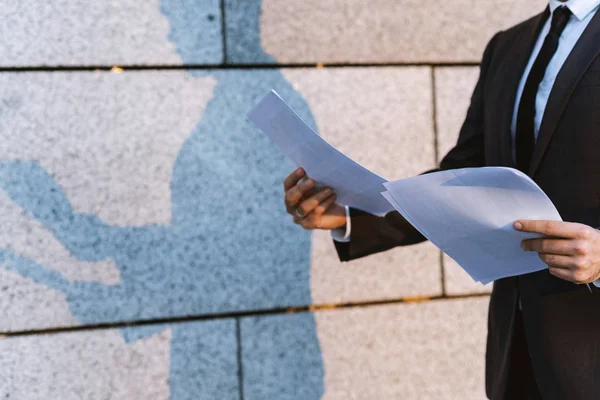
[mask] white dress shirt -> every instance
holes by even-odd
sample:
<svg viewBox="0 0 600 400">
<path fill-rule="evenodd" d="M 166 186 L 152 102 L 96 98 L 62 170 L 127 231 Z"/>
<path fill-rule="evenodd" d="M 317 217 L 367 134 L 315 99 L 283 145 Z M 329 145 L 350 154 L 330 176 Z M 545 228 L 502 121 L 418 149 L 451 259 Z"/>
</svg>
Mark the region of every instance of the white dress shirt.
<svg viewBox="0 0 600 400">
<path fill-rule="evenodd" d="M 351 220 L 350 216 L 349 207 L 345 205 L 346 219 L 346 223 L 345 227 L 331 230 L 331 234 L 334 240 L 340 242 L 346 242 L 350 241 L 351 227 Z"/>
<path fill-rule="evenodd" d="M 544 77 L 539 87 L 536 98 L 536 113 L 534 121 L 534 134 L 536 138 L 539 130 L 550 93 L 559 72 L 580 37 L 600 6 L 600 0 L 569 0 L 565 1 L 549 0 L 550 11 L 553 13 L 555 9 L 561 6 L 566 6 L 573 13 L 561 36 L 557 50 L 547 67 Z M 550 29 L 551 16 L 545 23 L 541 31 L 519 84 L 514 109 L 511 130 L 514 144 L 517 116 L 520 100 L 528 75 Z M 351 234 L 351 220 L 348 207 L 346 205 L 346 224 L 344 228 L 335 229 L 331 231 L 333 239 L 339 242 L 349 242 Z M 593 283 L 600 288 L 600 280 Z M 513 145 L 513 158 L 515 158 L 516 151 Z"/>
</svg>

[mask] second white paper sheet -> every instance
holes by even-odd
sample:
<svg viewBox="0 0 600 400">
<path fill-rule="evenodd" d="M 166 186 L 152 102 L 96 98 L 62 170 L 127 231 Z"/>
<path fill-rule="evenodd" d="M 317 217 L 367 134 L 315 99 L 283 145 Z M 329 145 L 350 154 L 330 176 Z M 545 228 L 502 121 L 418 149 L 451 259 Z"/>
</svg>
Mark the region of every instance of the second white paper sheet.
<svg viewBox="0 0 600 400">
<path fill-rule="evenodd" d="M 559 213 L 545 193 L 528 176 L 517 170 L 503 167 L 486 167 L 442 171 L 386 183 L 384 197 L 420 232 L 435 245 L 455 260 L 475 280 L 485 284 L 500 278 L 525 274 L 547 268 L 535 252 L 525 252 L 520 247 L 520 242 L 524 239 L 539 237 L 539 235 L 516 231 L 512 224 L 519 219 L 561 220 Z"/>
</svg>

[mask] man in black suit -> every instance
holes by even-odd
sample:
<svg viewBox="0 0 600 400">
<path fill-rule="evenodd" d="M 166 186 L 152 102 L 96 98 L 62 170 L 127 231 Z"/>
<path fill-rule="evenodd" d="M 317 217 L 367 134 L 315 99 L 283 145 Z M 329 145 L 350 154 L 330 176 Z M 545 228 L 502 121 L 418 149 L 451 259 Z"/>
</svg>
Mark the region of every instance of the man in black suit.
<svg viewBox="0 0 600 400">
<path fill-rule="evenodd" d="M 518 168 L 534 179 L 554 203 L 565 222 L 537 221 L 515 221 L 515 229 L 543 234 L 545 238 L 523 241 L 523 251 L 536 251 L 549 268 L 535 273 L 498 280 L 494 284 L 489 311 L 486 363 L 486 389 L 489 399 L 600 399 L 600 290 L 595 285 L 600 277 L 600 232 L 594 228 L 600 226 L 600 56 L 600 0 L 551 0 L 548 8 L 542 13 L 493 37 L 484 52 L 479 78 L 457 144 L 442 160 L 439 170 L 470 167 L 503 166 Z M 329 189 L 315 191 L 315 183 L 299 168 L 284 181 L 286 207 L 296 223 L 307 229 L 332 229 L 340 260 L 347 261 L 400 246 L 413 244 L 426 240 L 398 212 L 391 212 L 381 217 L 335 203 L 335 193 Z"/>
</svg>

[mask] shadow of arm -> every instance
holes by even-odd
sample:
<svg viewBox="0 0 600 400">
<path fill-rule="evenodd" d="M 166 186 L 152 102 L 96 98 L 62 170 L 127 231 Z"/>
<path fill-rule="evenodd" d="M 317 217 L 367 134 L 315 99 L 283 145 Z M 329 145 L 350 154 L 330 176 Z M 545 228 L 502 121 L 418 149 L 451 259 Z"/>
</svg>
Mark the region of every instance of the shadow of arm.
<svg viewBox="0 0 600 400">
<path fill-rule="evenodd" d="M 97 261 L 105 259 L 113 254 L 114 244 L 115 228 L 104 223 L 97 217 L 93 215 L 77 213 L 73 209 L 68 199 L 56 181 L 37 162 L 23 161 L 5 161 L 0 163 L 0 186 L 14 202 L 29 213 L 54 234 L 57 239 L 77 258 L 83 261 Z"/>
</svg>

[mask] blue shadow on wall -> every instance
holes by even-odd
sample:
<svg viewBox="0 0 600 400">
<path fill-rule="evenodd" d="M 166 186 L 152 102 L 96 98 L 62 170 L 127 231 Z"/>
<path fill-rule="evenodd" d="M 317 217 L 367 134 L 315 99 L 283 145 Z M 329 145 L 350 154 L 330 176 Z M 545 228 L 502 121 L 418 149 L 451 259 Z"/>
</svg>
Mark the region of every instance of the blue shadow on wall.
<svg viewBox="0 0 600 400">
<path fill-rule="evenodd" d="M 22 275 L 64 293 L 72 312 L 80 322 L 90 324 L 272 308 L 310 304 L 310 235 L 292 224 L 283 207 L 282 182 L 291 169 L 276 147 L 246 121 L 245 115 L 268 90 L 274 89 L 315 128 L 315 123 L 307 104 L 277 69 L 229 70 L 189 70 L 194 77 L 210 76 L 217 81 L 214 92 L 202 118 L 180 150 L 172 175 L 172 224 L 137 227 L 117 227 L 108 225 L 94 215 L 77 213 L 53 178 L 36 162 L 14 161 L 0 163 L 0 186 L 12 199 L 48 228 L 77 259 L 88 261 L 113 259 L 120 270 L 121 284 L 113 286 L 87 282 L 70 282 L 57 273 L 5 250 L 0 251 L 0 261 Z M 313 314 L 306 314 L 301 318 L 290 319 L 289 323 L 298 324 L 298 329 L 286 329 L 290 341 L 305 343 L 304 351 L 266 361 L 280 374 L 261 377 L 257 384 L 269 389 L 259 391 L 265 399 L 319 399 L 323 393 L 323 367 Z M 202 34 L 203 24 L 214 23 L 206 19 L 192 19 L 199 12 L 188 12 L 203 5 L 196 0 L 162 0 L 161 10 L 170 22 L 169 36 L 185 64 L 195 64 L 196 39 Z M 202 381 L 219 379 L 215 371 L 208 371 L 205 377 L 181 367 L 190 361 L 189 350 L 177 345 L 181 335 L 190 335 L 175 323 L 172 338 L 170 386 L 173 400 L 228 398 L 222 394 L 203 391 Z M 229 2 L 244 9 L 246 38 L 259 38 L 259 20 L 261 1 Z M 122 329 L 124 339 L 131 341 L 154 334 L 156 330 L 146 327 L 140 330 Z M 244 366 L 251 369 L 257 360 L 243 348 Z M 260 59 L 273 59 L 261 50 Z M 245 385 L 248 400 L 253 389 Z M 203 358 L 199 354 L 196 362 L 201 363 Z M 237 371 L 218 371 L 233 374 Z"/>
</svg>

